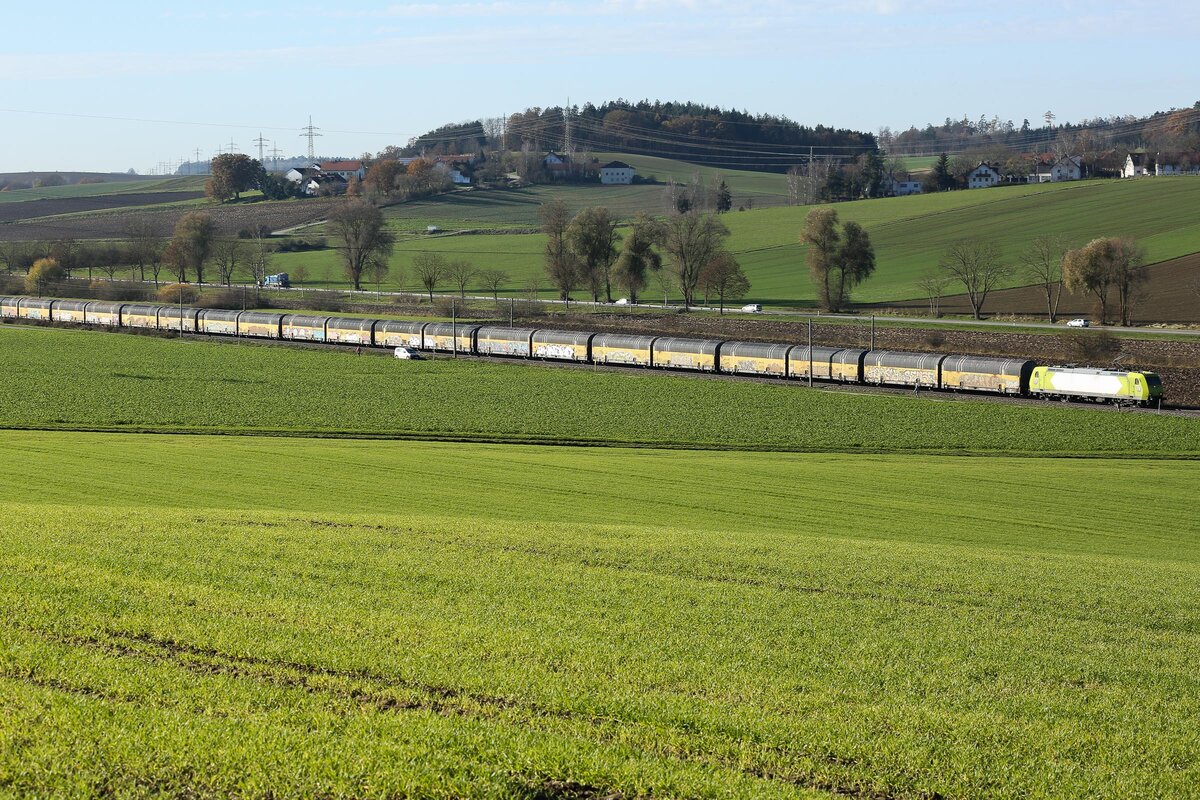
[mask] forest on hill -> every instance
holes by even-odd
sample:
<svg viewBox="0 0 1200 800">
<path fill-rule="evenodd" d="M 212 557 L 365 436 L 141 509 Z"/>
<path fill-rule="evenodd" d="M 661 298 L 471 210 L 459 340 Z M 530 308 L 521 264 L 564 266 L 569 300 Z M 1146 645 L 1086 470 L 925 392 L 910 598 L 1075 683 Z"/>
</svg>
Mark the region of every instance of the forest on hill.
<svg viewBox="0 0 1200 800">
<path fill-rule="evenodd" d="M 614 100 L 597 105 L 534 107 L 508 116 L 447 125 L 411 140 L 405 147 L 388 148 L 381 155 L 415 156 L 421 154 L 471 153 L 495 147 L 511 150 L 524 148 L 538 152 L 570 148 L 581 151 L 616 152 L 671 158 L 719 168 L 782 172 L 812 156 L 852 156 L 877 149 L 874 134 L 824 126 L 805 126 L 782 116 L 758 114 L 690 102 Z"/>
</svg>

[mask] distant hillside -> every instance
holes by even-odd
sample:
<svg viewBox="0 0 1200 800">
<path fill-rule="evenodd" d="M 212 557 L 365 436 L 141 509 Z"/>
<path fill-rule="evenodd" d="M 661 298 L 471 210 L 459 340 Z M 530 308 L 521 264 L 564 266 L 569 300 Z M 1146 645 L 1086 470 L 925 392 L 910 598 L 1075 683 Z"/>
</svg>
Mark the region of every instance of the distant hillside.
<svg viewBox="0 0 1200 800">
<path fill-rule="evenodd" d="M 131 173 L 67 172 L 45 171 L 0 173 L 0 191 L 11 191 L 25 189 L 95 183 L 106 183 L 145 180 L 145 176 Z"/>
<path fill-rule="evenodd" d="M 682 160 L 696 164 L 726 169 L 783 172 L 811 155 L 851 158 L 877 149 L 873 134 L 818 125 L 810 127 L 781 116 L 758 114 L 689 102 L 613 100 L 597 105 L 536 107 L 502 118 L 446 125 L 409 141 L 405 147 L 387 147 L 381 155 L 468 153 L 491 149 L 548 151 L 570 148 L 579 151 L 612 151 Z"/>
</svg>

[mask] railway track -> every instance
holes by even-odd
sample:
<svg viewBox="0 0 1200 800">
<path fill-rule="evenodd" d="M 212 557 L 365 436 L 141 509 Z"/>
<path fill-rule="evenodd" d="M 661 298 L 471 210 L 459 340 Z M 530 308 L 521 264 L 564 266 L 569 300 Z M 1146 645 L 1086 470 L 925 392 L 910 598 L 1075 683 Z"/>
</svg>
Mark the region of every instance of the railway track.
<svg viewBox="0 0 1200 800">
<path fill-rule="evenodd" d="M 1050 406 L 1081 409 L 1106 410 L 1117 413 L 1158 414 L 1200 419 L 1200 408 L 1166 405 L 1161 408 L 1146 408 L 1134 406 L 1121 406 L 1096 402 L 1054 401 L 1024 397 L 1004 396 L 984 393 L 958 392 L 927 388 L 896 387 L 865 384 L 835 383 L 815 380 L 811 388 L 817 391 L 858 394 L 919 397 L 941 402 L 982 401 L 1044 408 Z M 517 357 L 421 352 L 425 360 L 445 360 L 466 359 L 478 362 L 625 374 L 636 373 L 696 380 L 717 380 L 760 383 L 797 389 L 810 388 L 806 380 L 789 380 L 761 376 L 698 372 L 682 370 L 591 364 Z M 391 358 L 390 348 L 363 347 L 356 348 L 341 344 L 263 339 L 192 333 L 182 338 L 232 344 L 239 343 L 256 346 L 276 346 L 331 350 L 348 354 Z"/>
</svg>

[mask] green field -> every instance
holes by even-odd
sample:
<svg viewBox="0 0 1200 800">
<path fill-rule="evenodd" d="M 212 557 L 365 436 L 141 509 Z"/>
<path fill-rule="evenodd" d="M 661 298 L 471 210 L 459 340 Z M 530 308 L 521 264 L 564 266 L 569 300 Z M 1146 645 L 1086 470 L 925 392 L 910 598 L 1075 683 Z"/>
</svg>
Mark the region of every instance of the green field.
<svg viewBox="0 0 1200 800">
<path fill-rule="evenodd" d="M 203 189 L 204 178 L 200 177 L 156 177 L 139 180 L 117 181 L 15 190 L 0 192 L 0 203 L 22 202 L 43 199 L 56 199 L 151 192 L 180 191 L 197 191 Z"/>
<path fill-rule="evenodd" d="M 999 242 L 1005 257 L 1014 263 L 1035 236 L 1057 233 L 1076 246 L 1098 236 L 1133 236 L 1146 246 L 1148 262 L 1156 262 L 1200 251 L 1200 223 L 1192 212 L 1200 202 L 1200 182 L 1185 177 L 1138 181 L 1095 181 L 1010 187 L 841 203 L 834 206 L 843 220 L 859 220 L 871 234 L 877 256 L 877 273 L 857 291 L 854 298 L 868 303 L 923 297 L 916 283 L 924 272 L 937 264 L 949 244 L 974 235 Z M 403 204 L 387 210 L 397 231 L 422 230 L 427 223 L 449 230 L 537 225 L 537 205 L 558 194 L 574 207 L 607 204 L 626 216 L 644 208 L 659 214 L 662 208 L 662 187 L 627 187 L 572 187 L 463 193 L 417 204 Z M 777 306 L 811 306 L 815 296 L 806 271 L 804 248 L 796 242 L 810 208 L 781 206 L 727 214 L 723 217 L 731 231 L 730 245 L 753 282 L 749 300 Z M 531 277 L 541 277 L 544 236 L 512 233 L 483 236 L 402 235 L 391 262 L 402 281 L 392 278 L 387 285 L 415 288 L 410 260 L 418 252 L 438 252 L 450 259 L 466 259 L 481 269 L 498 268 L 510 273 L 509 293 L 521 293 Z M 303 264 L 313 284 L 346 285 L 334 250 L 312 253 L 279 254 L 274 262 L 279 269 L 292 272 Z M 1018 273 L 1006 285 L 1015 286 L 1028 282 Z M 553 295 L 542 277 L 543 296 Z"/>
<path fill-rule="evenodd" d="M 1193 503 L 1200 467 L 1193 462 L 679 452 L 395 442 L 285 440 L 0 431 L 0 603 L 14 612 L 0 616 L 0 793 L 21 796 L 638 798 L 642 797 L 943 797 L 1190 796 L 1200 781 L 1198 642 L 1200 559 Z"/>
<path fill-rule="evenodd" d="M 657 798 L 1192 796 L 1200 782 L 1200 682 L 1192 666 L 1200 659 L 1200 529 L 1193 503 L 1200 472 L 1200 427 L 1194 419 L 994 402 L 848 394 L 787 385 L 454 360 L 409 362 L 342 351 L 0 325 L 0 608 L 0 759 L 0 797 L 487 798 L 558 800 Z"/>
<path fill-rule="evenodd" d="M 1200 425 L 1187 418 L 975 400 L 865 395 L 796 385 L 706 379 L 633 370 L 613 372 L 477 362 L 469 359 L 401 362 L 381 357 L 356 356 L 348 350 L 315 350 L 0 325 L 6 380 L 0 383 L 0 426 L 119 430 L 349 434 L 500 441 L 569 442 L 816 451 L 961 452 L 1051 454 L 1200 454 Z"/>
</svg>

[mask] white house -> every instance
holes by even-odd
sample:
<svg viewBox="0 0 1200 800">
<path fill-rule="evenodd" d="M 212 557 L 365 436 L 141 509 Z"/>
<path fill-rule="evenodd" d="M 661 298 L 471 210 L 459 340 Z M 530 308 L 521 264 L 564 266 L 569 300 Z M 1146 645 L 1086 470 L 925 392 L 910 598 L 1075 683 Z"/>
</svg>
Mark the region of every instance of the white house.
<svg viewBox="0 0 1200 800">
<path fill-rule="evenodd" d="M 600 167 L 600 182 L 603 184 L 631 184 L 635 174 L 635 169 L 631 166 L 623 162 L 617 161 L 612 161 L 605 164 Z"/>
<path fill-rule="evenodd" d="M 891 182 L 891 194 L 894 196 L 903 196 L 923 193 L 923 187 L 921 181 L 909 179 L 901 180 L 892 177 Z"/>
<path fill-rule="evenodd" d="M 323 162 L 317 166 L 323 173 L 337 175 L 347 181 L 356 176 L 360 181 L 364 179 L 366 170 L 361 160 L 353 160 L 349 161 L 339 161 Z"/>
<path fill-rule="evenodd" d="M 1143 152 L 1132 152 L 1127 155 L 1126 163 L 1121 175 L 1126 178 L 1143 176 L 1148 174 L 1147 167 L 1147 155 Z"/>
<path fill-rule="evenodd" d="M 1080 180 L 1082 176 L 1082 156 L 1064 156 L 1053 162 L 1040 162 L 1028 177 L 1028 183 L 1042 183 Z"/>
<path fill-rule="evenodd" d="M 985 162 L 982 162 L 967 175 L 968 188 L 972 189 L 989 187 L 998 185 L 1001 179 L 1001 175 L 997 169 Z"/>
</svg>

